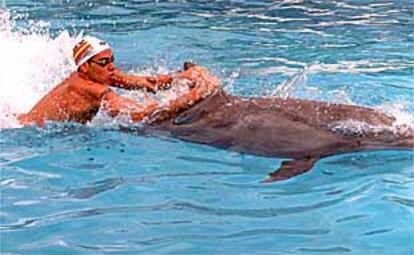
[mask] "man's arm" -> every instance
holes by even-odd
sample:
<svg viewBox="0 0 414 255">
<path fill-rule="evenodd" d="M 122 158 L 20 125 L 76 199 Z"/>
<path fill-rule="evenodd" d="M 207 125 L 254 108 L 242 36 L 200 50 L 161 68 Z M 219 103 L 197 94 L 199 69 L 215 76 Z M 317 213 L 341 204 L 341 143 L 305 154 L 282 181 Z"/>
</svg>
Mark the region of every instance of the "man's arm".
<svg viewBox="0 0 414 255">
<path fill-rule="evenodd" d="M 114 91 L 109 91 L 104 98 L 104 108 L 110 116 L 115 117 L 121 113 L 125 113 L 129 114 L 134 122 L 138 122 L 151 115 L 155 114 L 151 120 L 151 123 L 157 122 L 169 118 L 179 111 L 193 105 L 212 93 L 218 88 L 219 84 L 215 82 L 202 82 L 197 84 L 185 94 L 176 99 L 171 100 L 165 105 L 161 105 L 157 103 L 152 103 L 145 105 L 138 104 L 138 103 L 131 99 L 117 95 Z"/>
<path fill-rule="evenodd" d="M 103 99 L 104 101 L 104 109 L 113 117 L 117 116 L 120 113 L 125 113 L 129 114 L 134 122 L 142 121 L 145 117 L 151 117 L 150 122 L 153 123 L 172 117 L 176 113 L 193 105 L 212 93 L 218 89 L 220 85 L 220 81 L 209 73 L 206 68 L 199 67 L 195 67 L 180 74 L 180 78 L 192 81 L 191 86 L 187 93 L 175 99 L 168 101 L 164 106 L 154 102 L 146 105 L 139 104 L 133 100 L 125 97 L 120 96 L 111 90 L 108 90 Z"/>
<path fill-rule="evenodd" d="M 155 110 L 159 108 L 159 104 L 155 103 L 152 103 L 145 105 L 140 104 L 133 100 L 129 98 L 117 95 L 115 92 L 111 91 L 112 92 L 107 93 L 103 99 L 104 100 L 103 104 L 104 110 L 112 117 L 117 117 L 120 113 L 124 113 L 129 114 L 134 122 L 138 122 L 142 120 L 151 113 Z"/>
<path fill-rule="evenodd" d="M 151 92 L 155 92 L 160 89 L 168 89 L 172 81 L 172 77 L 168 75 L 150 76 L 140 76 L 130 75 L 126 74 L 119 70 L 115 70 L 111 78 L 111 86 L 117 87 L 129 90 L 145 89 Z"/>
</svg>

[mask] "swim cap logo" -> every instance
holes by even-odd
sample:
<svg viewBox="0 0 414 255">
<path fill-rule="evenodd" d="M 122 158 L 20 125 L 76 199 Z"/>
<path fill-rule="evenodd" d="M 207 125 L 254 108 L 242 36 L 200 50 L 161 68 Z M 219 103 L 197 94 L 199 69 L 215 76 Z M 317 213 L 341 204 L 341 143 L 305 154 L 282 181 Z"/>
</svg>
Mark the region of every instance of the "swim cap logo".
<svg viewBox="0 0 414 255">
<path fill-rule="evenodd" d="M 85 40 L 83 40 L 80 42 L 74 47 L 73 52 L 73 57 L 76 64 L 78 65 L 80 59 L 84 56 L 85 56 L 88 51 L 91 47 L 90 43 Z"/>
</svg>

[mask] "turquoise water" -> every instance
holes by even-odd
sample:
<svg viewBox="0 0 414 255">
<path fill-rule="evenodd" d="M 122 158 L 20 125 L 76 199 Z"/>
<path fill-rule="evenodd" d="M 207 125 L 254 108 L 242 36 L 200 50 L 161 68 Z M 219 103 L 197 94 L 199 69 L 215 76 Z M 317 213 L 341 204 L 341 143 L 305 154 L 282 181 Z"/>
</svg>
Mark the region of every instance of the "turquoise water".
<svg viewBox="0 0 414 255">
<path fill-rule="evenodd" d="M 73 69 L 66 51 L 79 33 L 90 34 L 106 39 L 114 49 L 118 65 L 123 69 L 135 73 L 152 73 L 176 70 L 188 59 L 206 66 L 222 78 L 225 88 L 231 93 L 245 96 L 273 94 L 304 69 L 305 79 L 289 84 L 288 96 L 370 106 L 395 114 L 400 122 L 413 124 L 414 106 L 413 57 L 413 6 L 411 1 L 255 1 L 199 1 L 192 3 L 185 1 L 5 1 L 0 34 L 1 54 L 8 62 L 1 64 L 1 94 L 0 173 L 1 208 L 0 217 L 1 252 L 5 254 L 330 254 L 414 254 L 413 151 L 380 151 L 340 155 L 321 160 L 311 172 L 287 181 L 264 185 L 259 183 L 281 163 L 282 159 L 250 156 L 162 137 L 152 137 L 140 132 L 121 132 L 115 127 L 123 121 L 100 116 L 87 126 L 51 123 L 43 129 L 32 127 L 18 128 L 11 119 L 11 113 L 28 109 L 47 91 Z"/>
</svg>

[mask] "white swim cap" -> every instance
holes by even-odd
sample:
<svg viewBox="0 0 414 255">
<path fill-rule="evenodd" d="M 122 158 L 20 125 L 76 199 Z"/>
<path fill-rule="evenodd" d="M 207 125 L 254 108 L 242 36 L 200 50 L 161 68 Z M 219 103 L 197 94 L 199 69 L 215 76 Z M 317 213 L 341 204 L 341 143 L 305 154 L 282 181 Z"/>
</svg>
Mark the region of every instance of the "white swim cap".
<svg viewBox="0 0 414 255">
<path fill-rule="evenodd" d="M 95 37 L 89 36 L 85 36 L 76 45 L 73 49 L 73 58 L 77 67 L 78 68 L 87 61 L 95 56 L 100 53 L 107 49 L 110 49 L 109 45 L 106 42 Z"/>
</svg>

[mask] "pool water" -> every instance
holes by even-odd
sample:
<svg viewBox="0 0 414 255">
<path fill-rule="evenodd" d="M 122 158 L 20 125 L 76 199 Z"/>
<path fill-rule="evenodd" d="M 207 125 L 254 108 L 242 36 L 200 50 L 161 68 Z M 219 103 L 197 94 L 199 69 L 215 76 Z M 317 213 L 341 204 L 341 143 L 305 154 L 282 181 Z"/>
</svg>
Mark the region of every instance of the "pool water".
<svg viewBox="0 0 414 255">
<path fill-rule="evenodd" d="M 75 69 L 70 57 L 72 45 L 82 33 L 104 38 L 114 49 L 117 66 L 129 72 L 139 74 L 167 73 L 181 68 L 183 61 L 191 60 L 207 67 L 222 79 L 224 88 L 231 93 L 244 96 L 285 96 L 370 106 L 395 115 L 399 123 L 414 125 L 413 75 L 414 57 L 413 5 L 411 1 L 303 1 L 299 0 L 271 1 L 45 1 L 7 0 L 2 2 L 0 14 L 0 128 L 0 196 L 0 250 L 2 254 L 278 254 L 414 254 L 413 151 L 381 151 L 339 155 L 319 161 L 312 171 L 289 180 L 270 184 L 259 183 L 284 160 L 260 157 L 232 152 L 170 138 L 149 136 L 138 129 L 132 132 L 120 131 L 117 127 L 125 124 L 125 120 L 109 118 L 102 112 L 88 125 L 50 123 L 44 128 L 20 127 L 12 114 L 26 111 L 51 88 Z M 129 93 L 118 91 L 140 100 L 146 96 L 139 92 Z M 166 92 L 159 98 L 172 96 Z"/>
</svg>

